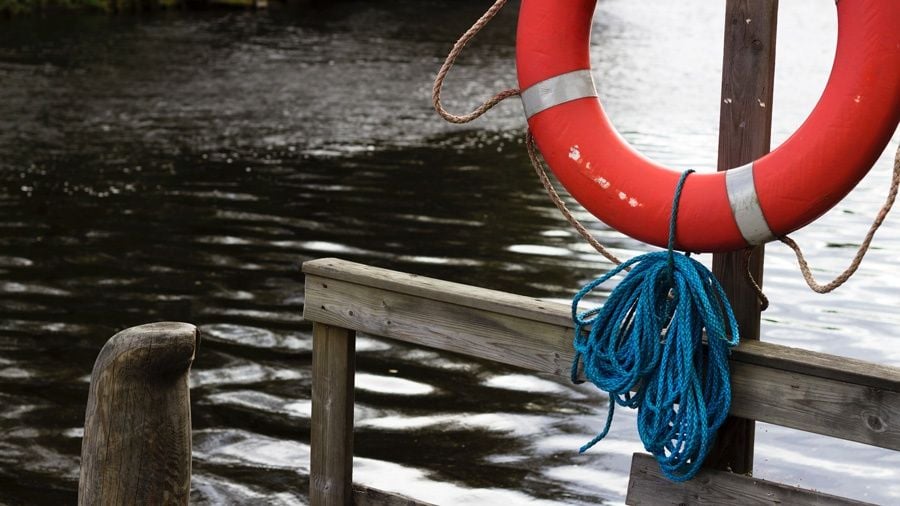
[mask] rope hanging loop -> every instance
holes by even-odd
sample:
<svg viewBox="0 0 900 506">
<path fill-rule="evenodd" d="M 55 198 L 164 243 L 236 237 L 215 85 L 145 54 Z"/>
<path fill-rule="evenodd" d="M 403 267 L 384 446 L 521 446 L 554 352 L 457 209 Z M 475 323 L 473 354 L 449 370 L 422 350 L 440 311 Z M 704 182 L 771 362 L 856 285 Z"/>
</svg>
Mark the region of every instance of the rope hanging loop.
<svg viewBox="0 0 900 506">
<path fill-rule="evenodd" d="M 448 111 L 443 107 L 441 99 L 444 80 L 458 57 L 469 41 L 473 38 L 496 16 L 508 0 L 497 0 L 456 42 L 446 58 L 434 80 L 432 91 L 432 104 L 437 113 L 447 122 L 458 124 L 463 124 L 473 121 L 504 100 L 510 97 L 519 95 L 519 89 L 511 88 L 497 93 L 472 111 L 461 115 L 454 114 Z"/>
<path fill-rule="evenodd" d="M 572 312 L 575 325 L 575 359 L 572 365 L 572 377 L 576 381 L 580 363 L 587 379 L 610 395 L 606 424 L 599 434 L 580 449 L 584 452 L 606 436 L 610 428 L 616 404 L 638 410 L 638 432 L 646 450 L 654 455 L 665 475 L 673 481 L 685 481 L 696 475 L 713 443 L 716 432 L 729 414 L 731 400 L 730 377 L 728 361 L 729 349 L 739 343 L 739 331 L 736 319 L 721 285 L 704 265 L 685 254 L 677 254 L 673 249 L 680 191 L 689 172 L 684 172 L 677 186 L 670 221 L 669 249 L 632 258 L 581 289 L 573 299 Z M 597 287 L 629 268 L 630 272 L 612 292 L 603 306 L 582 311 L 578 310 L 579 303 Z"/>
</svg>

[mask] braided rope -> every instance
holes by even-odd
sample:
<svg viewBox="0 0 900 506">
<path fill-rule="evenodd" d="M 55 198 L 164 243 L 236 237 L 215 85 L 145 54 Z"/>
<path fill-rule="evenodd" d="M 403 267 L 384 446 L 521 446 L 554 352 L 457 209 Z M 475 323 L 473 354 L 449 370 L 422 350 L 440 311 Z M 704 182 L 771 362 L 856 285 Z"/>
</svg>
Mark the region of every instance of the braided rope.
<svg viewBox="0 0 900 506">
<path fill-rule="evenodd" d="M 444 80 L 458 57 L 471 39 L 475 37 L 497 14 L 508 0 L 496 0 L 494 4 L 459 38 L 454 45 L 439 70 L 434 80 L 432 92 L 432 104 L 437 113 L 445 120 L 451 123 L 462 124 L 470 122 L 485 114 L 489 110 L 499 103 L 508 98 L 519 95 L 519 90 L 515 88 L 507 89 L 496 94 L 471 112 L 461 115 L 452 114 L 444 108 L 441 101 L 441 97 Z M 526 130 L 525 141 L 531 163 L 539 179 L 553 202 L 565 218 L 586 241 L 603 256 L 618 266 L 623 262 L 614 255 L 595 238 L 591 234 L 577 218 L 570 212 L 553 186 L 539 157 L 531 132 Z"/>
<path fill-rule="evenodd" d="M 755 291 L 759 304 L 760 311 L 765 311 L 769 305 L 769 300 L 763 291 L 761 287 L 754 277 L 751 269 L 750 260 L 755 249 L 751 247 L 745 249 L 744 252 L 743 262 L 745 278 L 748 283 Z"/>
<path fill-rule="evenodd" d="M 564 217 L 587 242 L 602 255 L 616 265 L 622 264 L 622 261 L 613 254 L 592 235 L 586 228 L 570 211 L 552 184 L 542 162 L 539 158 L 532 133 L 528 130 L 525 135 L 525 142 L 527 151 L 533 167 L 537 175 L 551 200 Z"/>
<path fill-rule="evenodd" d="M 476 35 L 491 21 L 507 2 L 507 0 L 497 0 L 456 42 L 443 63 L 434 81 L 432 93 L 432 105 L 440 116 L 445 120 L 451 123 L 460 124 L 471 122 L 484 114 L 496 105 L 509 97 L 519 95 L 519 90 L 515 88 L 505 90 L 498 93 L 469 113 L 458 115 L 451 113 L 444 108 L 441 102 L 441 96 L 444 80 L 458 57 L 469 41 Z"/>
<path fill-rule="evenodd" d="M 797 258 L 800 269 L 807 284 L 813 291 L 824 294 L 832 291 L 846 282 L 856 271 L 867 253 L 875 234 L 889 213 L 896 199 L 900 185 L 900 147 L 898 147 L 894 161 L 892 178 L 889 192 L 885 202 L 877 214 L 856 254 L 848 267 L 829 283 L 823 284 L 818 283 L 812 273 L 807 260 L 800 247 L 794 240 L 786 236 L 779 239 L 793 250 Z"/>
<path fill-rule="evenodd" d="M 707 268 L 686 254 L 676 254 L 673 249 L 678 202 L 685 179 L 691 171 L 685 171 L 676 187 L 670 217 L 669 246 L 667 250 L 648 253 L 632 258 L 581 289 L 572 301 L 572 314 L 575 325 L 574 345 L 576 354 L 572 364 L 572 380 L 578 382 L 579 362 L 583 367 L 585 377 L 610 396 L 604 429 L 579 450 L 585 452 L 609 433 L 616 405 L 637 409 L 637 428 L 645 448 L 655 456 L 664 474 L 673 481 L 685 481 L 696 475 L 711 447 L 716 432 L 728 415 L 731 402 L 728 356 L 730 348 L 739 343 L 738 324 L 721 285 Z M 579 313 L 578 305 L 588 293 L 629 267 L 633 268 L 602 305 Z M 703 345 L 704 330 L 707 337 L 707 346 Z"/>
</svg>

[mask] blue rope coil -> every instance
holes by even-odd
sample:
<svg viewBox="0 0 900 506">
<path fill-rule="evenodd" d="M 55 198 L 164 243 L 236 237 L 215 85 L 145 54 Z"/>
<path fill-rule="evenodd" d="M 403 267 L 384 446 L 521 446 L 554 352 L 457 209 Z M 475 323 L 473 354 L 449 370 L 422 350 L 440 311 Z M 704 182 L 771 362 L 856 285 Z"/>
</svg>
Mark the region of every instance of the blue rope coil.
<svg viewBox="0 0 900 506">
<path fill-rule="evenodd" d="M 575 359 L 572 365 L 572 380 L 578 383 L 579 362 L 587 379 L 609 394 L 610 399 L 605 428 L 579 450 L 584 452 L 606 436 L 610 428 L 616 405 L 638 409 L 637 426 L 644 448 L 654 455 L 663 473 L 673 481 L 688 481 L 698 472 L 712 444 L 716 432 L 728 415 L 731 399 L 728 357 L 731 348 L 739 342 L 738 324 L 721 285 L 706 267 L 687 255 L 673 252 L 678 203 L 684 182 L 691 171 L 683 173 L 676 188 L 670 220 L 668 250 L 649 253 L 630 259 L 598 279 L 584 286 L 573 298 L 572 311 L 575 327 Z M 612 292 L 603 306 L 579 312 L 577 308 L 582 299 L 600 285 L 629 268 L 630 272 Z M 708 339 L 704 347 L 704 330 Z"/>
</svg>

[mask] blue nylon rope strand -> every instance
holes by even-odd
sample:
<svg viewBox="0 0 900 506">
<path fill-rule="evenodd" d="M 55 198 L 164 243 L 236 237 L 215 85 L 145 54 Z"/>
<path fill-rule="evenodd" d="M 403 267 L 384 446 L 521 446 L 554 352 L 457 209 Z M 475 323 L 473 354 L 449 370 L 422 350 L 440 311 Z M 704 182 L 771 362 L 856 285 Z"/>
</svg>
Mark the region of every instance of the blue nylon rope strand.
<svg viewBox="0 0 900 506">
<path fill-rule="evenodd" d="M 670 216 L 669 225 L 669 234 L 667 246 L 669 255 L 673 255 L 673 251 L 675 246 L 678 205 L 687 177 L 695 171 L 690 169 L 682 173 L 676 185 L 673 198 L 673 203 Z"/>
<path fill-rule="evenodd" d="M 685 171 L 675 187 L 669 227 L 668 249 L 644 254 L 631 259 L 584 286 L 573 298 L 572 315 L 575 326 L 575 359 L 572 365 L 572 380 L 579 382 L 579 363 L 587 379 L 609 394 L 608 412 L 603 429 L 579 450 L 583 453 L 604 438 L 610 430 L 616 405 L 637 409 L 638 432 L 645 448 L 654 455 L 663 473 L 672 481 L 685 481 L 696 475 L 712 445 L 715 433 L 727 417 L 731 401 L 730 376 L 728 364 L 729 349 L 739 342 L 738 325 L 722 287 L 707 268 L 687 255 L 675 253 L 678 203 L 686 178 L 693 171 Z M 578 306 L 594 289 L 629 268 L 629 272 L 613 291 L 602 306 L 579 312 Z M 703 344 L 704 330 L 708 343 Z"/>
</svg>

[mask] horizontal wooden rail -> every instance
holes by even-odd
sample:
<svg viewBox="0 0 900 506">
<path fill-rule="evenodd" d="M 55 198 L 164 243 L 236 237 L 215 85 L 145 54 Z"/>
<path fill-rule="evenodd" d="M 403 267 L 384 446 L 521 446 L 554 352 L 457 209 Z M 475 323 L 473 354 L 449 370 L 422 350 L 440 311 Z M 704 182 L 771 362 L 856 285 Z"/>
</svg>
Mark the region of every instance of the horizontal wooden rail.
<svg viewBox="0 0 900 506">
<path fill-rule="evenodd" d="M 800 506 L 855 506 L 871 504 L 778 483 L 768 481 L 729 472 L 704 469 L 692 480 L 680 483 L 672 482 L 663 476 L 656 461 L 651 455 L 636 453 L 633 457 L 626 504 L 636 506 L 718 505 L 729 504 L 764 505 L 779 506 L 783 505 Z"/>
<path fill-rule="evenodd" d="M 306 274 L 304 316 L 307 320 L 517 366 L 540 372 L 568 376 L 572 357 L 570 308 L 563 304 L 391 271 L 335 259 L 321 259 L 304 263 L 303 270 Z M 900 451 L 900 369 L 876 364 L 762 342 L 745 342 L 732 355 L 733 415 Z"/>
<path fill-rule="evenodd" d="M 436 506 L 431 503 L 424 502 L 405 496 L 372 488 L 357 484 L 353 484 L 352 490 L 354 506 Z"/>
</svg>

